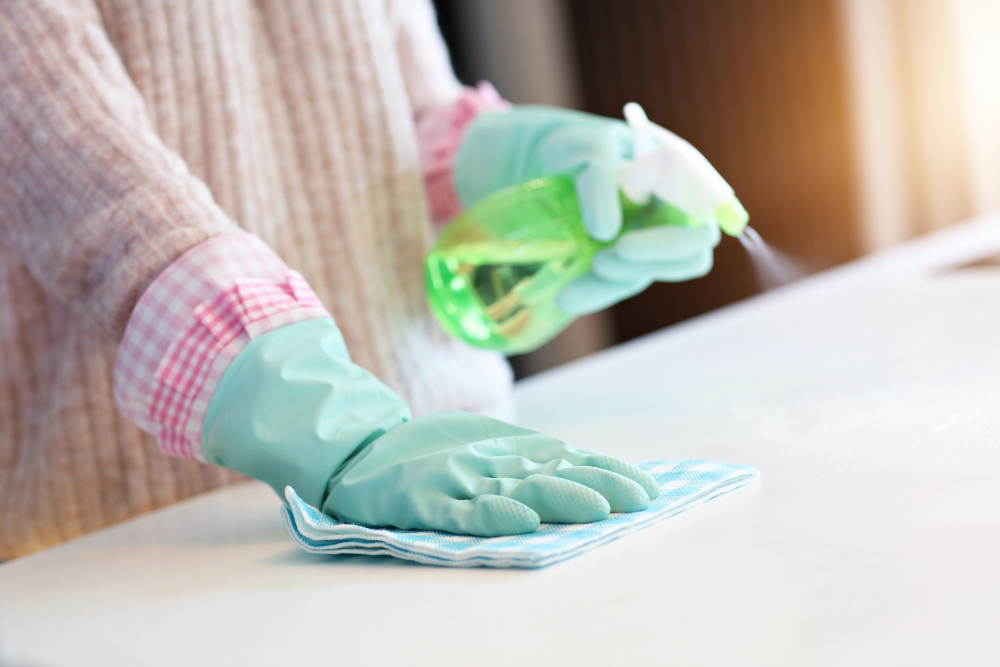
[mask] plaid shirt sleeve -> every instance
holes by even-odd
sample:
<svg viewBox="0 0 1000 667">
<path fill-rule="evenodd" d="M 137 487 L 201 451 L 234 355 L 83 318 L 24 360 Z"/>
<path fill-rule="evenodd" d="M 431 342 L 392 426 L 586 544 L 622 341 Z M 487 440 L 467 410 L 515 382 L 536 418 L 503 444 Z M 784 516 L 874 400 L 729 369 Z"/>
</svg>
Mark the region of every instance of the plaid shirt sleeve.
<svg viewBox="0 0 1000 667">
<path fill-rule="evenodd" d="M 455 159 L 465 130 L 475 117 L 484 110 L 511 107 L 510 103 L 502 99 L 492 85 L 482 81 L 476 88 L 464 88 L 462 93 L 453 103 L 433 108 L 424 113 L 417 123 L 417 134 L 421 167 L 431 216 L 437 228 L 462 211 L 462 206 L 454 190 L 452 176 Z"/>
<path fill-rule="evenodd" d="M 330 316 L 302 276 L 291 269 L 258 237 L 243 232 L 216 236 L 193 247 L 165 269 L 143 293 L 131 314 L 117 355 L 114 373 L 115 401 L 126 416 L 157 437 L 161 448 L 168 454 L 205 461 L 201 446 L 201 429 L 211 397 L 229 363 L 250 340 L 278 327 L 300 321 Z"/>
</svg>

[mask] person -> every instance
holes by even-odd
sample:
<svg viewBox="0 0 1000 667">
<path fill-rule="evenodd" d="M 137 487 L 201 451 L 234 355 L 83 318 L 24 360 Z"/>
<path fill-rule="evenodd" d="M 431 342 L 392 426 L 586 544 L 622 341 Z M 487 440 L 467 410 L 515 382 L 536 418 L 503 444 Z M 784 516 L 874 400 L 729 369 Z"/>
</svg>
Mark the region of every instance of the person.
<svg viewBox="0 0 1000 667">
<path fill-rule="evenodd" d="M 375 525 L 493 535 L 532 531 L 540 521 L 590 521 L 646 506 L 658 491 L 647 474 L 613 457 L 576 449 L 554 438 L 469 412 L 509 392 L 511 374 L 503 358 L 464 346 L 442 333 L 429 314 L 422 287 L 422 262 L 437 224 L 501 187 L 553 172 L 574 175 L 588 233 L 612 241 L 622 226 L 615 175 L 633 147 L 622 122 L 566 110 L 509 105 L 488 84 L 465 88 L 455 79 L 429 0 L 289 0 L 169 2 L 161 0 L 0 0 L 0 559 L 23 555 L 249 475 L 282 492 L 286 486 L 337 519 Z M 658 277 L 689 278 L 708 272 L 718 231 L 710 227 L 686 230 L 637 260 L 617 256 L 610 274 L 590 273 L 567 287 L 560 302 L 573 313 L 597 310 L 638 291 Z"/>
</svg>

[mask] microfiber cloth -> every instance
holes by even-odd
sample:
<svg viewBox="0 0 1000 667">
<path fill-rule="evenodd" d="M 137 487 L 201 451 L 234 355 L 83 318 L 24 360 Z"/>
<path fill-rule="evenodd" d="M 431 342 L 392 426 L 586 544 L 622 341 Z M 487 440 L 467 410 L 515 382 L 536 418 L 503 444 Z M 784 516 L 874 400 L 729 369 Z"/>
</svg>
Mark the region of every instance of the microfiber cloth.
<svg viewBox="0 0 1000 667">
<path fill-rule="evenodd" d="M 573 557 L 747 484 L 758 478 L 758 471 L 748 466 L 702 461 L 658 461 L 637 465 L 654 476 L 662 493 L 645 511 L 613 514 L 603 521 L 580 524 L 542 524 L 534 533 L 487 538 L 433 531 L 372 528 L 339 522 L 302 501 L 290 486 L 285 492 L 288 505 L 281 508 L 282 518 L 291 538 L 302 548 L 309 553 L 383 555 L 435 565 L 454 567 L 474 567 L 539 568 Z"/>
</svg>

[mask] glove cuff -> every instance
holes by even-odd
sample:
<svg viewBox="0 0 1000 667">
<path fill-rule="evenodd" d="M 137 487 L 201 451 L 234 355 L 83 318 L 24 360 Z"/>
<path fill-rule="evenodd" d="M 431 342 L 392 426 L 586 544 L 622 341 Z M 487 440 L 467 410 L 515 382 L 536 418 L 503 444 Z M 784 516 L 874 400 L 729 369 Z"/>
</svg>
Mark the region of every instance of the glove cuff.
<svg viewBox="0 0 1000 667">
<path fill-rule="evenodd" d="M 202 440 L 206 460 L 266 482 L 281 496 L 288 485 L 301 497 L 319 508 L 324 501 L 328 482 L 358 450 L 411 418 L 407 404 L 376 377 L 351 361 L 339 329 L 329 317 L 280 327 L 251 340 L 227 368 L 205 412 Z"/>
<path fill-rule="evenodd" d="M 217 236 L 193 247 L 164 270 L 143 293 L 131 315 L 117 355 L 114 373 L 114 396 L 121 411 L 144 430 L 156 436 L 162 450 L 170 455 L 205 460 L 200 442 L 205 411 L 223 373 L 235 357 L 253 339 L 282 325 L 330 316 L 300 273 L 290 270 L 264 242 L 252 234 L 240 233 Z"/>
</svg>

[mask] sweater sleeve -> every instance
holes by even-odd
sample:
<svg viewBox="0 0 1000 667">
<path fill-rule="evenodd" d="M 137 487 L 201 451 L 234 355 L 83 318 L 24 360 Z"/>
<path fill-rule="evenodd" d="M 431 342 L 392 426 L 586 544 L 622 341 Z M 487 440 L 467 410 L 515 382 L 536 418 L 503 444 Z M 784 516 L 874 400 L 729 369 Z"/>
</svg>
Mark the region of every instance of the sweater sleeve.
<svg viewBox="0 0 1000 667">
<path fill-rule="evenodd" d="M 90 0 L 0 0 L 0 227 L 0 234 L 16 248 L 32 275 L 51 297 L 75 307 L 76 312 L 95 318 L 112 334 L 120 337 L 138 296 L 163 269 L 192 247 L 219 234 L 239 232 L 237 225 L 216 206 L 207 187 L 190 173 L 179 156 L 167 149 L 157 137 L 140 97 L 103 30 L 99 15 Z"/>
<path fill-rule="evenodd" d="M 456 78 L 430 0 L 386 0 L 387 13 L 393 32 L 396 50 L 414 117 L 418 144 L 420 165 L 425 187 L 429 212 L 436 228 L 463 210 L 453 188 L 452 175 L 454 160 L 465 129 L 478 114 L 489 109 L 508 108 L 509 104 L 500 97 L 489 83 L 483 82 L 475 87 L 463 87 Z"/>
<path fill-rule="evenodd" d="M 455 76 L 447 49 L 438 27 L 436 14 L 430 0 L 385 0 L 387 16 L 393 33 L 395 46 L 407 92 L 415 120 L 431 109 L 452 103 L 462 94 L 462 87 Z"/>
</svg>

